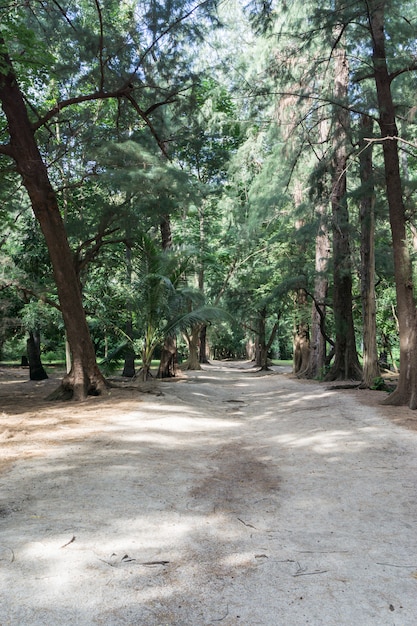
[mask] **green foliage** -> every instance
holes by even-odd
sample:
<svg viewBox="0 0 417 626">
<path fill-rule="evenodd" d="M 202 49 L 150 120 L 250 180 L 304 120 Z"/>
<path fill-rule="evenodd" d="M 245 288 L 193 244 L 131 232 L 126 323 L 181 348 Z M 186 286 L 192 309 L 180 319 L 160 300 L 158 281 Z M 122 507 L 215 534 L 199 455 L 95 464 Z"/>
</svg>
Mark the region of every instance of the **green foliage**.
<svg viewBox="0 0 417 626">
<path fill-rule="evenodd" d="M 34 124 L 38 126 L 36 136 L 57 194 L 82 284 L 85 306 L 97 353 L 110 365 L 132 347 L 148 362 L 166 336 L 212 320 L 208 335 L 218 354 L 243 354 L 246 337 L 264 306 L 267 310 L 267 328 L 281 314 L 279 352 L 288 356 L 291 351 L 293 293 L 301 287 L 314 291 L 314 243 L 318 228 L 318 205 L 329 205 L 333 147 L 331 118 L 338 104 L 333 97 L 333 32 L 336 21 L 344 24 L 352 78 L 349 93 L 352 153 L 348 164 L 350 225 L 357 300 L 355 316 L 360 327 L 359 280 L 358 204 L 365 190 L 360 186 L 358 168 L 359 117 L 363 111 L 375 116 L 375 91 L 369 71 L 370 44 L 364 3 L 341 4 L 336 13 L 331 2 L 278 3 L 253 1 L 218 7 L 226 28 L 218 31 L 214 0 L 198 4 L 182 0 L 166 2 L 82 2 L 13 3 L 0 8 L 0 54 L 9 51 Z M 28 202 L 7 155 L 0 155 L 0 343 L 19 340 L 27 328 L 40 327 L 49 349 L 62 340 L 63 330 L 58 310 L 49 313 L 45 302 L 57 303 L 48 256 L 36 223 L 28 217 Z M 401 161 L 409 222 L 414 225 L 416 212 L 417 164 L 415 109 L 416 73 L 402 71 L 415 56 L 414 5 L 409 1 L 387 3 L 388 55 L 397 109 L 401 124 Z M 376 199 L 377 321 L 379 346 L 396 352 L 397 342 L 391 239 L 387 219 L 381 146 L 374 146 Z M 162 217 L 170 215 L 175 250 L 161 253 L 157 233 Z M 0 142 L 8 144 L 7 125 L 0 111 Z M 125 246 L 132 252 L 132 278 L 127 280 Z M 219 305 L 233 314 L 234 321 L 220 321 Z M 132 313 L 134 337 L 126 338 L 126 322 Z M 65 104 L 43 123 L 59 101 Z"/>
<path fill-rule="evenodd" d="M 383 377 L 378 377 L 374 379 L 371 389 L 373 390 L 384 391 L 389 391 L 389 389 L 386 384 L 386 382 Z"/>
</svg>

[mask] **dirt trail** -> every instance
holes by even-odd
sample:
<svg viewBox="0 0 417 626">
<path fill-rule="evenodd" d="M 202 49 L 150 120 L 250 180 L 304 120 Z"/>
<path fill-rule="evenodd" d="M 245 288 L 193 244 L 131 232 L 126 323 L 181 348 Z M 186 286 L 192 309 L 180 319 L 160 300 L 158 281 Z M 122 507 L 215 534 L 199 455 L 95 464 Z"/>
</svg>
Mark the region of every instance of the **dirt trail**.
<svg viewBox="0 0 417 626">
<path fill-rule="evenodd" d="M 296 382 L 278 370 L 265 376 L 253 372 L 245 365 L 216 365 L 160 385 L 163 395 L 114 392 L 113 398 L 62 407 L 39 402 L 44 388 L 26 385 L 28 400 L 24 410 L 2 389 L 0 413 L 0 447 L 4 463 L 0 472 L 0 626 L 88 626 L 101 624 L 107 626 L 299 626 L 303 625 L 372 626 L 414 626 L 417 622 L 417 433 L 392 423 L 375 408 L 363 406 L 352 395 L 336 393 L 317 384 Z M 8 388 L 14 392 L 25 384 L 21 379 Z"/>
</svg>

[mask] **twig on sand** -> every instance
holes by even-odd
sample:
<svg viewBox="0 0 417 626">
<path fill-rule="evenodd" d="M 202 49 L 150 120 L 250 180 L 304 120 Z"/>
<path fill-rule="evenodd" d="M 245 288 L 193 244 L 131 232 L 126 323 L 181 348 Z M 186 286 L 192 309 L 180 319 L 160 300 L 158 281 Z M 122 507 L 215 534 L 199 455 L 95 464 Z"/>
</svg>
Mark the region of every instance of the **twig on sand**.
<svg viewBox="0 0 417 626">
<path fill-rule="evenodd" d="M 297 561 L 297 570 L 295 574 L 293 574 L 293 577 L 295 577 L 307 575 L 313 575 L 322 574 L 328 572 L 328 570 L 322 570 L 306 571 L 306 568 L 302 568 L 300 564 Z"/>
<path fill-rule="evenodd" d="M 376 562 L 377 565 L 393 567 L 398 568 L 402 568 L 417 569 L 417 565 L 407 565 L 395 564 L 383 562 Z"/>
<path fill-rule="evenodd" d="M 247 527 L 254 528 L 252 529 L 257 529 L 256 527 L 248 523 L 247 523 L 241 519 L 242 518 L 237 517 L 238 521 L 239 521 L 244 525 Z"/>
<path fill-rule="evenodd" d="M 64 548 L 74 542 L 76 538 L 76 536 L 72 536 L 72 537 L 68 542 L 61 546 L 61 549 Z"/>
</svg>

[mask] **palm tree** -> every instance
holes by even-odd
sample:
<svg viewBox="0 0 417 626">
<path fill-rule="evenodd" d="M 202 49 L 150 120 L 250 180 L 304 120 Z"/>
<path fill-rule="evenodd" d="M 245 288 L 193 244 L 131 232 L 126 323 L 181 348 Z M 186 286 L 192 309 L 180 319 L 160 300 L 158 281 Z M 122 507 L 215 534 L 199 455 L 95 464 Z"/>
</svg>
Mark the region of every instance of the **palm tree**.
<svg viewBox="0 0 417 626">
<path fill-rule="evenodd" d="M 147 233 L 141 235 L 137 249 L 137 254 L 132 261 L 131 302 L 130 309 L 134 311 L 135 325 L 135 338 L 128 337 L 120 328 L 118 332 L 124 336 L 124 342 L 106 361 L 117 358 L 129 347 L 133 347 L 135 354 L 140 354 L 142 365 L 135 377 L 146 381 L 151 375 L 151 365 L 156 350 L 163 346 L 167 337 L 175 337 L 179 332 L 186 333 L 197 325 L 206 324 L 225 315 L 219 308 L 207 306 L 201 301 L 201 292 L 186 285 L 186 271 L 191 261 L 191 254 L 183 250 L 178 251 L 174 249 L 162 250 L 156 238 Z"/>
</svg>

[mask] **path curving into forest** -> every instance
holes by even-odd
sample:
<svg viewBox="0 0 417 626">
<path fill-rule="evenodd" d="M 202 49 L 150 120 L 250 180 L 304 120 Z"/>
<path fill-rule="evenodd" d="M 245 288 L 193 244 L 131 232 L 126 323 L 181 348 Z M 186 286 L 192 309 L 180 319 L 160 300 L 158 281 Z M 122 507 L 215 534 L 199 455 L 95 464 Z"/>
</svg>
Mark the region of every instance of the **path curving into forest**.
<svg viewBox="0 0 417 626">
<path fill-rule="evenodd" d="M 5 455 L 21 450 L 0 472 L 0 626 L 70 625 L 141 626 L 291 626 L 332 624 L 339 626 L 414 626 L 417 622 L 417 433 L 391 423 L 376 409 L 361 405 L 354 397 L 327 389 L 321 385 L 296 381 L 276 367 L 272 373 L 257 373 L 246 363 L 216 363 L 175 381 L 160 383 L 163 395 L 131 393 L 128 404 L 116 398 L 63 408 L 33 402 L 33 413 L 21 413 L 8 404 L 0 420 L 0 445 Z"/>
</svg>

